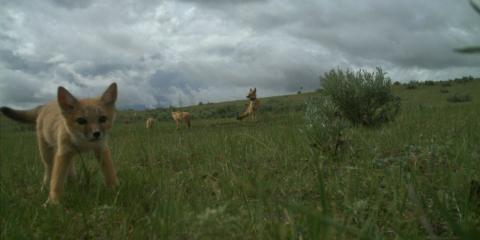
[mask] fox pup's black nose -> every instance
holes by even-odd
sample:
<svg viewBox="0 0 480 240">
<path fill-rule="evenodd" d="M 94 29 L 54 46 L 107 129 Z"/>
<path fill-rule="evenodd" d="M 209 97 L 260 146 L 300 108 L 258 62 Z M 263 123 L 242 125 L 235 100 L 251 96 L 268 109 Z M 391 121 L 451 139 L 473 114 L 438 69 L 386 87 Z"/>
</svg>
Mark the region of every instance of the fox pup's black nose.
<svg viewBox="0 0 480 240">
<path fill-rule="evenodd" d="M 99 131 L 97 131 L 93 133 L 93 137 L 95 138 L 99 138 L 101 136 L 101 132 Z"/>
</svg>

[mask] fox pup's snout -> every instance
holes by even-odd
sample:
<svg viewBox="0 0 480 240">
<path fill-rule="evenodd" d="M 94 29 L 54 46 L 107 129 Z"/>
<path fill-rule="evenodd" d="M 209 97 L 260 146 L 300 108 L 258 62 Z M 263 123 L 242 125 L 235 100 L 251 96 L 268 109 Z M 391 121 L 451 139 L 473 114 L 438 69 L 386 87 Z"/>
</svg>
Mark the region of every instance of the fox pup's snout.
<svg viewBox="0 0 480 240">
<path fill-rule="evenodd" d="M 107 112 L 100 107 L 90 106 L 82 112 L 85 114 L 72 117 L 66 116 L 68 124 L 70 129 L 79 135 L 85 140 L 90 141 L 96 141 L 104 139 L 108 130 L 111 128 L 111 124 L 113 116 Z"/>
</svg>

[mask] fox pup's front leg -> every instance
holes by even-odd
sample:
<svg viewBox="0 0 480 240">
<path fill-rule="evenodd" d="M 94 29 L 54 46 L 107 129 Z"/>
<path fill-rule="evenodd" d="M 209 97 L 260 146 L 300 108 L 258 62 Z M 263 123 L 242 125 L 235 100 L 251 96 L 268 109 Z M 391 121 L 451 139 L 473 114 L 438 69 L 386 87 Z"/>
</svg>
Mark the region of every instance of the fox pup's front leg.
<svg viewBox="0 0 480 240">
<path fill-rule="evenodd" d="M 105 145 L 103 147 L 95 149 L 95 155 L 101 167 L 103 175 L 104 175 L 106 185 L 110 187 L 115 187 L 118 183 L 118 182 L 115 169 L 111 157 L 111 155 L 109 147 Z"/>
<path fill-rule="evenodd" d="M 65 153 L 60 151 L 55 154 L 51 176 L 49 194 L 48 198 L 47 203 L 54 204 L 58 204 L 60 199 L 61 194 L 63 193 L 65 180 L 70 166 L 72 162 L 73 153 Z"/>
<path fill-rule="evenodd" d="M 37 131 L 37 136 L 39 148 L 40 155 L 43 163 L 44 165 L 44 173 L 43 180 L 41 188 L 41 191 L 46 191 L 44 190 L 48 189 L 48 185 L 50 182 L 50 177 L 52 172 L 54 156 L 54 149 L 48 146 L 48 145 L 38 132 Z"/>
</svg>

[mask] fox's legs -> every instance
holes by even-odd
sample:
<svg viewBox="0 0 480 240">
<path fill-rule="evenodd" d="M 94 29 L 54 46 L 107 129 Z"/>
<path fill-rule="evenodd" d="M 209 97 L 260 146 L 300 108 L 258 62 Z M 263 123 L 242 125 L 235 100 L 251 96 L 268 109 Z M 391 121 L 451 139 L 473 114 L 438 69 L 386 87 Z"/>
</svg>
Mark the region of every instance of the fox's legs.
<svg viewBox="0 0 480 240">
<path fill-rule="evenodd" d="M 118 184 L 118 182 L 115 169 L 113 165 L 113 160 L 112 162 L 110 150 L 108 146 L 105 146 L 102 148 L 95 149 L 95 155 L 101 166 L 102 172 L 104 176 L 106 185 L 110 187 L 113 187 Z"/>
<path fill-rule="evenodd" d="M 50 182 L 50 189 L 48 198 L 47 203 L 55 204 L 59 204 L 59 199 L 64 189 L 64 184 L 67 174 L 68 170 L 72 163 L 72 153 L 67 153 L 57 152 L 54 159 Z"/>
<path fill-rule="evenodd" d="M 37 136 L 38 142 L 39 150 L 42 161 L 44 165 L 44 173 L 43 182 L 41 188 L 42 191 L 44 191 L 49 183 L 50 177 L 52 172 L 53 162 L 52 164 L 54 154 L 53 153 L 53 148 L 49 147 L 42 137 L 39 135 Z"/>
</svg>

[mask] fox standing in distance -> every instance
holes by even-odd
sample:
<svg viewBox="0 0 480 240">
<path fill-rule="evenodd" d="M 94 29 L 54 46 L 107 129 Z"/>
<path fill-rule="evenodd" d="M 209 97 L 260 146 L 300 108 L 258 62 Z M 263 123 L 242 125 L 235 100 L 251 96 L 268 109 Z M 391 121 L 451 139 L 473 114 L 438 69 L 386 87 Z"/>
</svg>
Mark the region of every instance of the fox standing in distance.
<svg viewBox="0 0 480 240">
<path fill-rule="evenodd" d="M 112 83 L 100 98 L 77 99 L 63 87 L 58 87 L 57 100 L 35 108 L 31 110 L 15 110 L 8 107 L 1 107 L 0 111 L 6 116 L 19 122 L 36 124 L 36 132 L 40 155 L 45 167 L 42 189 L 49 183 L 49 193 L 46 204 L 58 204 L 64 189 L 64 183 L 67 176 L 74 177 L 75 171 L 73 157 L 81 152 L 92 150 L 99 162 L 107 186 L 114 187 L 118 182 L 115 169 L 112 162 L 110 150 L 107 144 L 107 132 L 112 126 L 115 115 L 115 104 L 117 97 L 117 83 Z"/>
<path fill-rule="evenodd" d="M 187 112 L 177 111 L 173 111 L 172 110 L 171 115 L 173 119 L 176 123 L 176 130 L 180 129 L 179 128 L 180 122 L 183 120 L 188 128 L 192 127 L 191 126 L 190 118 L 190 114 Z"/>
<path fill-rule="evenodd" d="M 145 127 L 148 129 L 152 127 L 154 123 L 155 119 L 153 117 L 149 117 L 149 119 L 148 117 L 145 123 Z"/>
<path fill-rule="evenodd" d="M 236 118 L 239 120 L 241 120 L 249 116 L 251 116 L 252 120 L 256 121 L 256 112 L 258 109 L 260 105 L 260 101 L 257 99 L 256 94 L 256 88 L 252 89 L 250 88 L 248 95 L 246 96 L 249 100 L 249 103 L 247 104 L 247 108 L 245 109 L 243 113 L 242 113 Z"/>
</svg>

